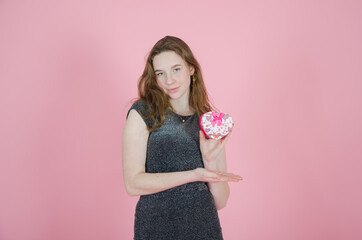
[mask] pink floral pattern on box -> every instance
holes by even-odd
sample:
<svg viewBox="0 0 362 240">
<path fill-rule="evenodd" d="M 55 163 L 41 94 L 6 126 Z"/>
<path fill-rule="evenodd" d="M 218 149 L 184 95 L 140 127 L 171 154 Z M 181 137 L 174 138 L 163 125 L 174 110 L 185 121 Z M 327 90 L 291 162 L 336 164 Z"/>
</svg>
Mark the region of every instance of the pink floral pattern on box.
<svg viewBox="0 0 362 240">
<path fill-rule="evenodd" d="M 207 112 L 202 115 L 199 120 L 201 129 L 205 134 L 208 137 L 216 140 L 220 139 L 229 134 L 234 124 L 232 119 L 230 115 L 229 114 L 213 112 Z"/>
</svg>

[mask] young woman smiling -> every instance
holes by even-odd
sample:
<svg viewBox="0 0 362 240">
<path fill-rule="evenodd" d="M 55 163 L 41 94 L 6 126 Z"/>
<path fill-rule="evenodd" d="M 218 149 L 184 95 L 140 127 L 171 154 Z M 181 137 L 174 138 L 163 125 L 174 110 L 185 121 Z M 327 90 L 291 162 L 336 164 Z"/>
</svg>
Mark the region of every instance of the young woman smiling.
<svg viewBox="0 0 362 240">
<path fill-rule="evenodd" d="M 222 231 L 217 210 L 225 208 L 230 192 L 228 181 L 237 182 L 241 180 L 240 176 L 227 172 L 225 146 L 230 134 L 221 140 L 206 139 L 199 125 L 199 117 L 204 113 L 212 110 L 204 84 L 199 64 L 187 44 L 177 37 L 167 36 L 157 42 L 151 50 L 148 57 L 144 71 L 138 82 L 139 97 L 129 109 L 122 139 L 123 176 L 127 193 L 132 196 L 140 196 L 136 207 L 134 227 L 134 239 L 209 239 L 223 239 Z"/>
</svg>

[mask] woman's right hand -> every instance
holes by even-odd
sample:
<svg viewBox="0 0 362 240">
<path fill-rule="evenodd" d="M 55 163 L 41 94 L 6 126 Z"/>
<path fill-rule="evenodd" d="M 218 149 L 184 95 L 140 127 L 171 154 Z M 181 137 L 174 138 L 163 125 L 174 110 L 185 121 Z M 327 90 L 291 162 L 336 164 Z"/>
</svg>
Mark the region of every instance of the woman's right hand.
<svg viewBox="0 0 362 240">
<path fill-rule="evenodd" d="M 219 182 L 223 182 L 223 181 L 227 182 L 231 181 L 232 182 L 237 182 L 243 179 L 242 178 L 242 177 L 238 175 L 236 175 L 232 173 L 224 173 L 204 168 L 197 168 L 193 170 L 196 176 L 197 180 L 197 181 L 210 182 L 216 183 Z"/>
</svg>

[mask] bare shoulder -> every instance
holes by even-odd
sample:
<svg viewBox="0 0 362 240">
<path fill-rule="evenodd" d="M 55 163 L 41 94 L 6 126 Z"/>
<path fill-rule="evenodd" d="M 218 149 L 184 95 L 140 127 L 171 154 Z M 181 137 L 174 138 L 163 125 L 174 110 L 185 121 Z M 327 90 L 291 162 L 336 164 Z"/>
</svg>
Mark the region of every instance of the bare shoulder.
<svg viewBox="0 0 362 240">
<path fill-rule="evenodd" d="M 123 134 L 123 139 L 124 141 L 126 137 L 128 139 L 131 137 L 143 138 L 148 137 L 149 133 L 145 122 L 140 115 L 135 109 L 131 109 L 128 115 L 128 117 L 125 124 Z"/>
</svg>

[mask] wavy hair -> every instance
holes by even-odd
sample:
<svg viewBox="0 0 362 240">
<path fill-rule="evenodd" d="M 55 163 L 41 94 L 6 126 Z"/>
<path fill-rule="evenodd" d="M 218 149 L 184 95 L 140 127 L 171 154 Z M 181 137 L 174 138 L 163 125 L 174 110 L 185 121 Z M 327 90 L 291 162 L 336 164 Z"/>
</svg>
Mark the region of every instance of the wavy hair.
<svg viewBox="0 0 362 240">
<path fill-rule="evenodd" d="M 168 95 L 160 88 L 157 82 L 153 66 L 153 60 L 155 56 L 165 51 L 173 51 L 179 55 L 189 66 L 193 66 L 195 70 L 190 80 L 191 82 L 190 87 L 189 102 L 190 106 L 194 108 L 199 117 L 204 113 L 214 109 L 209 100 L 207 92 L 204 83 L 201 71 L 201 68 L 188 45 L 182 39 L 172 36 L 165 36 L 156 43 L 151 50 L 148 55 L 145 67 L 143 73 L 138 81 L 138 93 L 139 97 L 137 100 L 143 99 L 147 106 L 148 116 L 143 116 L 152 120 L 153 126 L 148 126 L 147 124 L 148 131 L 155 131 L 161 127 L 164 122 L 165 118 L 169 113 L 168 109 L 174 110 L 169 101 L 170 99 Z"/>
</svg>

